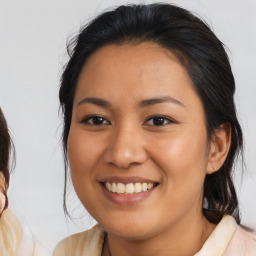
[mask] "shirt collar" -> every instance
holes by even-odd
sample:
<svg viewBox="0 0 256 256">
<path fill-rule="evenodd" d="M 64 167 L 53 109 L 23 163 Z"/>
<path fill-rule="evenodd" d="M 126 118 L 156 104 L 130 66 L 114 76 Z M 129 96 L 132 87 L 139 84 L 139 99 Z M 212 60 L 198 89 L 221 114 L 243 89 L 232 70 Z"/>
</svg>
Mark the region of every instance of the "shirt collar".
<svg viewBox="0 0 256 256">
<path fill-rule="evenodd" d="M 193 256 L 206 256 L 204 255 L 211 256 L 219 256 L 223 255 L 231 239 L 235 232 L 237 225 L 235 220 L 232 216 L 228 215 L 225 215 L 220 222 L 213 231 L 209 237 L 204 244 L 201 250 Z"/>
</svg>

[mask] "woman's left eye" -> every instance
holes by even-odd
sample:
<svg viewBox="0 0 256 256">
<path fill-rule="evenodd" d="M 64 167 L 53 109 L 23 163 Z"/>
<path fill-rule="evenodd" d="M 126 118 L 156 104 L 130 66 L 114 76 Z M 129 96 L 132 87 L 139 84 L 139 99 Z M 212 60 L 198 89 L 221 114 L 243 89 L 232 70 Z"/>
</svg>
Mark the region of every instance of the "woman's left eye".
<svg viewBox="0 0 256 256">
<path fill-rule="evenodd" d="M 145 124 L 155 126 L 162 126 L 172 123 L 174 123 L 174 121 L 169 118 L 162 116 L 152 116 L 146 120 Z"/>
</svg>

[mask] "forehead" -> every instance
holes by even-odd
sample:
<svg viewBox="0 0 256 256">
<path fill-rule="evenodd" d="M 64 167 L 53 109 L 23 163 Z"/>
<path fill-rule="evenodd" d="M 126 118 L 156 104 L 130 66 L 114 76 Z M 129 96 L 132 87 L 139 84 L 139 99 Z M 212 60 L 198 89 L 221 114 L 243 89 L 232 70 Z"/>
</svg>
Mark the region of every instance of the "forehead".
<svg viewBox="0 0 256 256">
<path fill-rule="evenodd" d="M 78 81 L 75 97 L 75 102 L 85 96 L 90 97 L 105 97 L 112 100 L 118 99 L 123 97 L 135 100 L 139 100 L 142 98 L 148 98 L 167 95 L 180 99 L 193 96 L 198 98 L 186 69 L 182 66 L 176 56 L 171 52 L 155 43 L 146 42 L 138 45 L 132 45 L 128 44 L 120 45 L 108 45 L 101 48 L 95 52 L 89 57 L 81 71 Z"/>
</svg>

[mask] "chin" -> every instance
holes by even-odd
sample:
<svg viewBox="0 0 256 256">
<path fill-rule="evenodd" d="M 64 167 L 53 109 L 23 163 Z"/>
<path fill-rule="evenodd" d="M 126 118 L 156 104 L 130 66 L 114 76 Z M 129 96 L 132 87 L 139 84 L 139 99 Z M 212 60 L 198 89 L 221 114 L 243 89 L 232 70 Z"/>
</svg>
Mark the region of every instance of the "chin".
<svg viewBox="0 0 256 256">
<path fill-rule="evenodd" d="M 108 233 L 115 236 L 120 237 L 131 240 L 142 240 L 147 238 L 151 236 L 150 234 L 153 234 L 154 226 L 153 228 L 152 222 L 150 226 L 148 222 L 142 222 L 142 219 L 140 219 L 140 222 L 135 221 L 131 220 L 127 221 L 121 220 L 123 221 L 116 221 L 113 223 L 110 222 L 101 224 L 107 233 Z"/>
</svg>

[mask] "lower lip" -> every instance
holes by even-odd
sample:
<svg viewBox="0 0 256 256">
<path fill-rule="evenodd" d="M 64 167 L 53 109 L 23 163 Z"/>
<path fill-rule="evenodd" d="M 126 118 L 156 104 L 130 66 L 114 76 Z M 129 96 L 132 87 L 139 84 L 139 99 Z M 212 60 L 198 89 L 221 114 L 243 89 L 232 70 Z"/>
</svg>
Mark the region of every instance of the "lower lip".
<svg viewBox="0 0 256 256">
<path fill-rule="evenodd" d="M 131 194 L 119 194 L 111 192 L 108 190 L 106 188 L 102 183 L 101 185 L 102 189 L 107 198 L 111 200 L 113 202 L 117 204 L 123 205 L 127 205 L 141 202 L 147 199 L 156 188 L 157 187 L 153 187 L 152 189 L 145 191 L 137 193 Z"/>
</svg>

